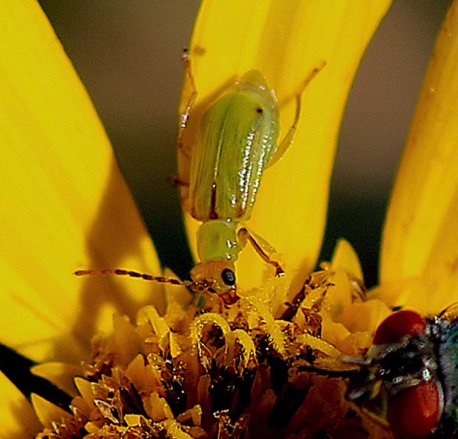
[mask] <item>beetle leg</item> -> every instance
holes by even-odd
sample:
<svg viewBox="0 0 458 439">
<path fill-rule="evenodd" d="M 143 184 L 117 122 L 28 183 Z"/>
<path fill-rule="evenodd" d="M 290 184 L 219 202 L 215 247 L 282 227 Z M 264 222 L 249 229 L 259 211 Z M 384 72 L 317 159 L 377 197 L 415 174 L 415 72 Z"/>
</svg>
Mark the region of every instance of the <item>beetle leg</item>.
<svg viewBox="0 0 458 439">
<path fill-rule="evenodd" d="M 277 147 L 276 151 L 272 156 L 268 164 L 268 168 L 269 167 L 278 161 L 283 155 L 293 142 L 296 132 L 298 123 L 300 119 L 301 113 L 301 92 L 296 97 L 296 107 L 295 116 L 292 124 L 284 138 Z"/>
<path fill-rule="evenodd" d="M 181 152 L 190 160 L 190 155 L 188 150 L 184 147 L 183 137 L 185 129 L 186 129 L 190 113 L 197 97 L 197 90 L 191 66 L 190 58 L 187 50 L 185 49 L 183 53 L 182 59 L 184 66 L 186 76 L 191 88 L 191 95 L 187 103 L 184 111 L 181 115 L 179 128 L 178 139 L 178 147 Z"/>
<path fill-rule="evenodd" d="M 271 259 L 271 255 L 277 252 L 273 247 L 260 237 L 255 235 L 244 227 L 243 227 L 238 230 L 237 235 L 238 241 L 242 249 L 246 244 L 246 242 L 250 242 L 254 249 L 263 260 L 274 267 L 276 272 L 276 276 L 281 276 L 285 274 L 285 273 L 280 264 L 276 260 Z"/>
<path fill-rule="evenodd" d="M 283 139 L 279 144 L 275 152 L 272 156 L 268 164 L 268 168 L 269 167 L 278 161 L 283 155 L 292 143 L 294 139 L 299 121 L 301 116 L 302 94 L 307 87 L 310 83 L 321 70 L 325 67 L 326 63 L 324 60 L 321 64 L 313 68 L 313 69 L 306 78 L 302 86 L 301 90 L 296 96 L 296 107 L 295 116 L 292 124 L 287 133 Z"/>
</svg>

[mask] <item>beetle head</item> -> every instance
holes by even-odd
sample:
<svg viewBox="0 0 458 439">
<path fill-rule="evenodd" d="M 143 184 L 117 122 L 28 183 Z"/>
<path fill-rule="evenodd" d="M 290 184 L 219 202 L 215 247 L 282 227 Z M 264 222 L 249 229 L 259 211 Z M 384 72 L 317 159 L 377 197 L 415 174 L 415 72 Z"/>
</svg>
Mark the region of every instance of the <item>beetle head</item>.
<svg viewBox="0 0 458 439">
<path fill-rule="evenodd" d="M 191 272 L 191 276 L 194 282 L 204 285 L 206 290 L 221 297 L 224 302 L 228 304 L 234 303 L 237 299 L 236 292 L 236 280 L 234 262 L 227 260 L 215 260 L 213 261 L 203 262 L 196 265 Z"/>
</svg>

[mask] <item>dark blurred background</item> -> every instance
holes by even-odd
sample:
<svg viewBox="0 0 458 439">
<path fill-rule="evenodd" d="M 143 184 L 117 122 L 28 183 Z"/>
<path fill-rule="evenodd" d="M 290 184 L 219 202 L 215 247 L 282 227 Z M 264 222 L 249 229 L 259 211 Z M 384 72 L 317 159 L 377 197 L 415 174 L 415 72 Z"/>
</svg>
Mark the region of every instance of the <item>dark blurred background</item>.
<svg viewBox="0 0 458 439">
<path fill-rule="evenodd" d="M 188 44 L 199 2 L 195 0 L 96 0 L 39 0 L 90 94 L 111 140 L 123 171 L 155 243 L 163 265 L 171 267 L 179 276 L 185 276 L 192 263 L 189 254 L 183 251 L 186 246 L 177 191 L 168 183 L 168 177 L 176 175 L 177 106 L 183 74 L 181 52 Z M 372 285 L 376 280 L 380 232 L 392 182 L 436 35 L 451 0 L 395 0 L 365 55 L 351 93 L 340 137 L 340 145 L 333 179 L 327 230 L 321 259 L 329 258 L 337 238 L 345 237 L 353 244 L 362 260 L 368 284 Z"/>
</svg>

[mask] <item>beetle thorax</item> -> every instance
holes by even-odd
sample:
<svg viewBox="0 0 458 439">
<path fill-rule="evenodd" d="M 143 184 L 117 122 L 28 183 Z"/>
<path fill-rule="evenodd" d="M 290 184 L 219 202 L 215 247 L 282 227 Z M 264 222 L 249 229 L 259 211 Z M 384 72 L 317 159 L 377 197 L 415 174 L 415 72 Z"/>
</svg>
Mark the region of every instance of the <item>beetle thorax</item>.
<svg viewBox="0 0 458 439">
<path fill-rule="evenodd" d="M 237 238 L 237 223 L 232 221 L 222 220 L 217 219 L 215 220 L 210 220 L 203 223 L 198 232 L 197 239 L 197 248 L 199 257 L 202 262 L 206 262 L 220 260 L 236 260 L 241 250 Z"/>
</svg>

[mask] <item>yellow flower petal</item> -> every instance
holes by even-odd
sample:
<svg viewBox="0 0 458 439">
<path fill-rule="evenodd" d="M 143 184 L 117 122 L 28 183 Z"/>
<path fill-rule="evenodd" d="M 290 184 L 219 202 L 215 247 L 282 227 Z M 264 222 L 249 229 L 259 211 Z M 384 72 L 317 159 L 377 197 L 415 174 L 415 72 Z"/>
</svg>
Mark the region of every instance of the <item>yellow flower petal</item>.
<svg viewBox="0 0 458 439">
<path fill-rule="evenodd" d="M 41 429 L 41 425 L 34 412 L 32 407 L 25 397 L 8 379 L 4 374 L 0 372 L 0 393 L 1 397 L 0 406 L 0 437 L 3 439 L 28 439 L 36 434 Z"/>
<path fill-rule="evenodd" d="M 346 273 L 350 275 L 356 280 L 363 281 L 364 278 L 359 259 L 355 251 L 349 242 L 341 238 L 337 243 L 332 259 L 331 266 L 335 269 L 343 269 Z"/>
<path fill-rule="evenodd" d="M 32 402 L 35 412 L 43 426 L 47 427 L 51 427 L 53 422 L 60 421 L 64 419 L 70 419 L 71 415 L 66 411 L 55 405 L 38 395 L 32 393 L 31 398 Z"/>
<path fill-rule="evenodd" d="M 81 374 L 81 368 L 80 366 L 63 363 L 51 362 L 37 365 L 31 368 L 32 373 L 49 381 L 65 392 L 70 396 L 75 397 L 77 393 L 74 383 L 74 377 Z"/>
<path fill-rule="evenodd" d="M 89 340 L 96 331 L 111 327 L 111 315 L 114 309 L 132 315 L 139 304 L 155 301 L 161 289 L 144 282 L 76 278 L 72 273 L 79 268 L 112 268 L 120 266 L 156 273 L 160 270 L 155 252 L 116 164 L 109 142 L 86 93 L 37 2 L 9 0 L 3 3 L 0 18 L 0 94 L 0 172 L 1 184 L 0 249 L 0 275 L 2 279 L 0 331 L 0 341 L 36 360 L 54 359 L 67 360 L 87 357 Z"/>
<path fill-rule="evenodd" d="M 198 95 L 189 123 L 197 122 L 207 102 L 215 98 L 215 94 L 236 78 L 253 68 L 260 70 L 274 90 L 279 101 L 282 127 L 280 137 L 284 137 L 294 118 L 295 96 L 312 70 L 325 62 L 326 66 L 303 92 L 302 113 L 294 143 L 281 160 L 265 173 L 252 217 L 247 226 L 271 244 L 282 254 L 285 268 L 295 278 L 294 291 L 314 266 L 320 248 L 325 220 L 330 177 L 339 125 L 348 91 L 363 51 L 389 5 L 390 1 L 368 2 L 349 1 L 339 2 L 306 2 L 277 0 L 248 3 L 243 0 L 224 2 L 203 2 L 189 49 Z M 258 286 L 266 271 L 265 263 L 254 267 L 252 260 L 258 258 L 244 250 L 237 268 L 241 286 Z M 188 233 L 192 242 L 198 225 L 187 217 Z M 189 84 L 183 95 L 182 109 L 189 97 Z"/>
<path fill-rule="evenodd" d="M 415 278 L 420 279 L 426 284 L 427 296 L 422 296 L 423 304 L 432 312 L 437 312 L 447 305 L 458 300 L 458 229 L 457 225 L 458 211 L 458 113 L 456 109 L 458 97 L 458 2 L 455 1 L 449 11 L 438 39 L 433 57 L 429 67 L 400 167 L 399 173 L 390 204 L 383 237 L 381 260 L 381 284 Z M 412 295 L 407 304 L 417 307 L 422 306 L 419 299 Z"/>
<path fill-rule="evenodd" d="M 93 401 L 94 397 L 93 392 L 93 388 L 90 382 L 82 378 L 78 377 L 76 377 L 74 381 L 76 387 L 79 393 L 83 400 L 87 405 L 89 407 L 95 407 Z"/>
</svg>

